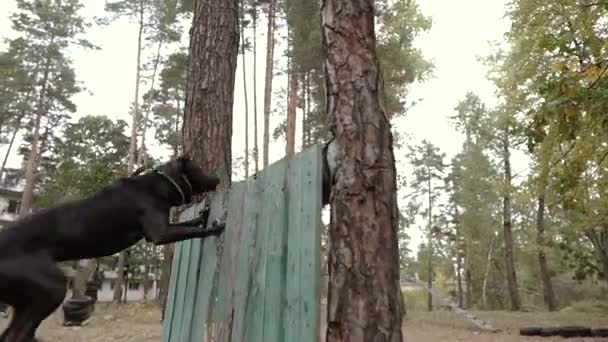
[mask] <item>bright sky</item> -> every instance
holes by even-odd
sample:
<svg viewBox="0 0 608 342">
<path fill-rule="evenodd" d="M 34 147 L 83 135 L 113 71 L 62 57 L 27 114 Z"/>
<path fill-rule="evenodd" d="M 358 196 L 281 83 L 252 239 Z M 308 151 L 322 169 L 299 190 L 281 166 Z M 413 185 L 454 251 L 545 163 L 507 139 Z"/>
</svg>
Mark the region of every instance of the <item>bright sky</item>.
<svg viewBox="0 0 608 342">
<path fill-rule="evenodd" d="M 496 102 L 492 85 L 485 78 L 486 70 L 476 57 L 490 54 L 489 41 L 501 40 L 509 27 L 509 21 L 503 18 L 507 0 L 418 0 L 422 13 L 433 18 L 432 30 L 418 39 L 415 44 L 435 65 L 434 78 L 422 84 L 412 85 L 411 99 L 420 98 L 420 102 L 410 110 L 406 117 L 394 123 L 398 130 L 410 133 L 417 139 L 427 138 L 448 155 L 446 162 L 461 149 L 462 138 L 449 123 L 447 118 L 454 113 L 453 109 L 459 100 L 463 99 L 467 91 L 474 91 L 491 106 Z M 136 26 L 123 20 L 102 28 L 94 27 L 88 30 L 87 38 L 102 48 L 98 51 L 71 50 L 77 77 L 89 90 L 76 95 L 73 99 L 78 107 L 78 112 L 75 117 L 92 114 L 120 118 L 130 123 L 129 108 L 133 100 L 136 56 Z M 244 143 L 244 108 L 241 58 L 239 56 L 237 72 L 235 94 L 233 148 L 236 157 L 242 154 Z M 261 22 L 258 40 L 258 80 L 257 84 L 259 125 L 261 132 L 264 81 L 265 39 L 265 23 Z M 2 0 L 4 9 L 0 22 L 0 37 L 11 37 L 9 16 L 16 8 L 15 0 Z M 88 1 L 84 13 L 88 17 L 104 15 L 103 8 L 104 1 Z M 250 117 L 252 116 L 252 59 L 250 55 L 247 61 Z M 271 162 L 283 156 L 284 142 L 279 140 L 271 145 Z M 286 85 L 286 77 L 278 77 L 273 81 L 274 91 Z M 412 249 L 416 249 L 421 240 L 420 232 L 412 231 Z M 20 163 L 19 157 L 13 154 L 9 166 L 18 167 Z M 274 117 L 271 121 L 271 133 L 280 118 Z M 282 55 L 284 46 L 278 46 L 274 56 Z M 405 159 L 404 152 L 396 151 L 397 160 Z M 162 156 L 162 149 L 155 148 L 157 156 Z M 401 168 L 398 172 L 408 174 L 408 168 Z M 145 84 L 144 92 L 150 87 Z M 262 136 L 260 132 L 260 150 Z M 2 156 L 5 148 L 0 150 Z M 515 162 L 515 172 L 518 166 Z"/>
</svg>

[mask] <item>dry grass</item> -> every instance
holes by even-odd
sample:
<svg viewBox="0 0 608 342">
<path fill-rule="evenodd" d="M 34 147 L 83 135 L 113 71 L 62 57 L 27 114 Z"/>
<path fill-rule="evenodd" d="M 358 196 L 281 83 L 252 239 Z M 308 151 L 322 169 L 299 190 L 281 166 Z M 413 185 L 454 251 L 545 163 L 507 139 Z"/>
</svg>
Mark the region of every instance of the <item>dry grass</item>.
<svg viewBox="0 0 608 342">
<path fill-rule="evenodd" d="M 443 311 L 428 312 L 418 311 L 409 312 L 404 326 L 406 341 L 422 341 L 426 342 L 445 341 L 469 341 L 473 342 L 490 341 L 502 342 L 531 341 L 545 342 L 554 341 L 587 341 L 592 342 L 607 341 L 597 338 L 564 339 L 560 337 L 525 337 L 517 335 L 521 327 L 537 326 L 546 327 L 564 325 L 578 325 L 596 327 L 608 327 L 608 316 L 596 313 L 586 313 L 570 311 L 550 313 L 546 312 L 520 312 L 516 313 L 508 312 L 475 312 L 478 316 L 488 321 L 497 328 L 503 330 L 498 333 L 482 333 L 474 330 L 470 324 L 461 317 L 451 312 Z"/>
<path fill-rule="evenodd" d="M 578 339 L 546 338 L 541 337 L 527 338 L 518 335 L 519 327 L 532 326 L 581 325 L 596 327 L 608 327 L 608 317 L 605 313 L 565 311 L 555 313 L 539 312 L 518 313 L 504 312 L 475 312 L 482 318 L 487 320 L 495 326 L 503 330 L 499 333 L 481 333 L 473 329 L 469 323 L 459 316 L 447 311 L 436 311 L 431 313 L 416 310 L 408 312 L 408 316 L 404 323 L 405 341 L 410 342 L 420 341 L 425 342 L 456 341 L 485 342 L 527 342 L 582 341 L 595 342 L 606 341 L 598 338 Z M 46 342 L 58 341 L 65 342 L 92 342 L 113 341 L 136 342 L 160 342 L 161 338 L 160 312 L 155 304 L 132 303 L 118 307 L 106 304 L 98 304 L 91 320 L 86 326 L 77 328 L 61 326 L 62 314 L 59 310 L 43 323 L 38 335 Z M 6 320 L 0 318 L 0 329 L 4 328 Z"/>
<path fill-rule="evenodd" d="M 63 313 L 59 310 L 46 320 L 38 331 L 38 337 L 45 342 L 59 341 L 64 342 L 103 342 L 107 341 L 136 342 L 157 342 L 161 341 L 160 311 L 155 304 L 131 303 L 119 307 L 109 304 L 97 304 L 95 310 L 88 324 L 83 327 L 62 327 Z M 0 322 L 0 328 L 4 330 L 7 320 L 3 318 Z"/>
</svg>

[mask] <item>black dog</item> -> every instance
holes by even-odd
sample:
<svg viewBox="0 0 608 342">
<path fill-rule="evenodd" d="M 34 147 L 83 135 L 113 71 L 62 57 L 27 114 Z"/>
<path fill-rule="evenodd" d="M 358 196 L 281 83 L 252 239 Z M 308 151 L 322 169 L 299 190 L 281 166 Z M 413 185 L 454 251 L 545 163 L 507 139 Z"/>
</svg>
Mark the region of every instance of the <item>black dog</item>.
<svg viewBox="0 0 608 342">
<path fill-rule="evenodd" d="M 35 334 L 39 324 L 63 302 L 66 291 L 66 278 L 56 262 L 106 256 L 114 254 L 131 246 L 143 238 L 157 245 L 221 234 L 225 224 L 215 221 L 210 229 L 205 229 L 207 215 L 181 224 L 169 224 L 170 207 L 192 202 L 192 196 L 215 190 L 220 180 L 216 177 L 207 175 L 186 157 L 181 157 L 157 168 L 149 173 L 119 180 L 87 198 L 62 204 L 53 208 L 38 211 L 15 222 L 7 228 L 0 230 L 0 301 L 13 307 L 14 313 L 11 323 L 0 337 L 0 342 L 25 342 L 36 341 Z"/>
</svg>

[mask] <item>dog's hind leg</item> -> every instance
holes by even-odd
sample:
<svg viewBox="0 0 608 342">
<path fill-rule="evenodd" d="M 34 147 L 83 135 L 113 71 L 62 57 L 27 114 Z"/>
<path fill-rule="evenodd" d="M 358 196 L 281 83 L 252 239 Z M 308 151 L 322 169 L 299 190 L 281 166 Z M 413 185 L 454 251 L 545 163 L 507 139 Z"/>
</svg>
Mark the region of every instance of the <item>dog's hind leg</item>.
<svg viewBox="0 0 608 342">
<path fill-rule="evenodd" d="M 10 292 L 1 294 L 5 300 L 14 306 L 14 314 L 10 324 L 0 338 L 0 342 L 28 342 L 35 341 L 35 334 L 38 327 L 62 302 L 65 297 L 66 287 L 65 275 L 48 257 L 27 256 L 0 263 L 0 280 L 6 280 L 10 281 L 1 285 L 0 290 L 7 290 L 10 286 L 14 289 Z"/>
</svg>

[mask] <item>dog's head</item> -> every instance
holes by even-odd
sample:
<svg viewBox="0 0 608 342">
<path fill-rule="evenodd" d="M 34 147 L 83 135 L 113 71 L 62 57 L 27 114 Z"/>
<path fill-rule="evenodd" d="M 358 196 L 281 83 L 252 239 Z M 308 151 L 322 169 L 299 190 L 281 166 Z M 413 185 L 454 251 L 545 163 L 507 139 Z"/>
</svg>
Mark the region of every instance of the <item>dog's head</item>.
<svg viewBox="0 0 608 342">
<path fill-rule="evenodd" d="M 161 166 L 159 170 L 163 172 L 167 175 L 180 187 L 184 194 L 187 202 L 191 201 L 193 195 L 198 195 L 210 191 L 214 191 L 221 181 L 218 177 L 207 174 L 189 158 L 185 156 L 181 156 Z"/>
</svg>

